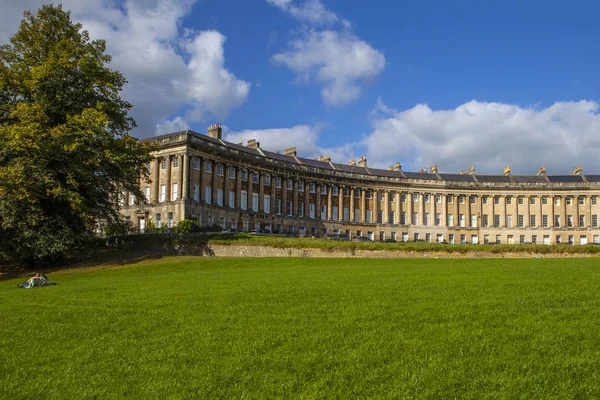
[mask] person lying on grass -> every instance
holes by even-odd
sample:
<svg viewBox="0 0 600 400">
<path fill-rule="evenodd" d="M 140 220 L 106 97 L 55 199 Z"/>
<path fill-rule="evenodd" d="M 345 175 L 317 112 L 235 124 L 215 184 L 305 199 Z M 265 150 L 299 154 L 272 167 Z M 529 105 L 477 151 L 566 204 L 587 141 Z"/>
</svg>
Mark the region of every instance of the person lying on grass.
<svg viewBox="0 0 600 400">
<path fill-rule="evenodd" d="M 20 288 L 31 288 L 37 286 L 48 286 L 56 284 L 54 283 L 49 283 L 47 278 L 45 274 L 35 273 L 35 275 L 27 281 L 17 285 Z"/>
</svg>

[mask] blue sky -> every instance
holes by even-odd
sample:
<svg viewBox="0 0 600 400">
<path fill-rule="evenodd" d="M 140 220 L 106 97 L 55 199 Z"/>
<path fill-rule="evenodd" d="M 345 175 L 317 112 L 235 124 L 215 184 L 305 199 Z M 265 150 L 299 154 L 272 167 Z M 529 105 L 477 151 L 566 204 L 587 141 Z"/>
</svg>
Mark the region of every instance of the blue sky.
<svg viewBox="0 0 600 400">
<path fill-rule="evenodd" d="M 600 173 L 599 69 L 600 65 L 600 2 L 588 1 L 427 1 L 415 2 L 316 0 L 141 0 L 137 1 L 91 0 L 85 3 L 69 0 L 63 4 L 97 38 L 106 38 L 115 66 L 131 81 L 123 95 L 136 106 L 133 113 L 140 127 L 133 134 L 142 137 L 188 128 L 204 133 L 208 125 L 220 121 L 226 128 L 226 139 L 237 142 L 257 138 L 266 149 L 279 150 L 296 144 L 300 153 L 309 157 L 330 153 L 337 163 L 366 154 L 371 166 L 386 167 L 398 161 L 408 170 L 427 168 L 436 163 L 443 172 L 456 172 L 474 164 L 478 173 L 499 173 L 509 163 L 515 173 L 531 174 L 544 164 L 550 173 L 569 173 L 575 165 L 583 165 L 584 171 Z M 40 7 L 37 0 L 19 2 L 0 0 L 0 43 L 13 33 L 21 10 Z"/>
</svg>

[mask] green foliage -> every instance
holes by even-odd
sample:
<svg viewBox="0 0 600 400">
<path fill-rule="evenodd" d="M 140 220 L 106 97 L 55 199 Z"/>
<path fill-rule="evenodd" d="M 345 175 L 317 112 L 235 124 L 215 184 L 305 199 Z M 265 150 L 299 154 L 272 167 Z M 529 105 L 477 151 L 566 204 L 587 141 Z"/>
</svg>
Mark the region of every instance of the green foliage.
<svg viewBox="0 0 600 400">
<path fill-rule="evenodd" d="M 200 230 L 200 226 L 196 219 L 185 219 L 181 221 L 180 221 L 178 225 L 179 231 L 180 233 L 184 233 L 199 232 Z"/>
<path fill-rule="evenodd" d="M 11 399 L 63 398 L 68 399 L 172 398 L 413 399 L 591 399 L 600 397 L 599 366 L 600 278 L 596 259 L 495 259 L 491 260 L 251 258 L 225 259 L 167 258 L 111 268 L 63 271 L 47 274 L 58 286 L 26 290 L 14 288 L 21 280 L 0 281 L 1 338 L 0 357 L 0 393 Z"/>
<path fill-rule="evenodd" d="M 69 13 L 62 10 L 61 6 L 44 5 L 36 14 L 26 12 L 18 32 L 10 39 L 10 44 L 0 46 L 0 167 L 0 255 L 29 264 L 59 258 L 91 236 L 100 223 L 110 226 L 119 222 L 119 214 L 115 200 L 122 191 L 129 191 L 142 201 L 139 180 L 149 178 L 144 167 L 151 159 L 148 145 L 140 143 L 127 134 L 136 124 L 126 113 L 132 106 L 118 96 L 126 81 L 120 73 L 107 67 L 111 60 L 103 40 L 92 41 L 80 25 L 71 22 Z"/>
</svg>

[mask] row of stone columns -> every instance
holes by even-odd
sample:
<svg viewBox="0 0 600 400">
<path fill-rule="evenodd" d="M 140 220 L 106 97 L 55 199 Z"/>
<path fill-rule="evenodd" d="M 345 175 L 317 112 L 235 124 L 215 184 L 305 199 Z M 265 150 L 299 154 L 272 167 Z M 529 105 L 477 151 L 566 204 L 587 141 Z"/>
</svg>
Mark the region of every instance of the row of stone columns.
<svg viewBox="0 0 600 400">
<path fill-rule="evenodd" d="M 155 203 L 161 202 L 160 195 L 160 188 L 164 183 L 165 189 L 165 197 L 163 201 L 169 201 L 173 200 L 172 183 L 172 168 L 173 160 L 177 157 L 179 175 L 177 180 L 178 185 L 177 194 L 177 199 L 186 199 L 188 195 L 189 167 L 190 160 L 188 154 L 178 154 L 158 157 L 153 161 L 155 167 L 151 169 L 151 179 L 150 202 Z M 163 161 L 165 162 L 165 169 L 164 180 L 161 180 L 161 176 L 160 171 L 162 170 L 161 166 Z"/>
<path fill-rule="evenodd" d="M 209 160 L 184 153 L 160 157 L 153 161 L 154 167 L 151 171 L 151 180 L 150 201 L 156 203 L 160 202 L 160 186 L 165 185 L 165 201 L 172 201 L 172 166 L 174 157 L 178 157 L 178 199 L 188 199 L 191 188 L 196 184 L 200 201 L 205 201 L 205 186 L 211 186 L 211 203 L 216 205 L 218 197 L 218 181 L 216 164 L 212 163 L 212 173 L 211 182 L 204 182 L 204 171 Z M 496 227 L 496 215 L 500 216 L 500 227 L 507 227 L 507 215 L 511 215 L 508 208 L 512 205 L 512 227 L 517 227 L 519 215 L 523 215 L 523 227 L 531 227 L 531 212 L 530 195 L 522 196 L 524 200 L 523 214 L 519 214 L 519 196 L 512 196 L 512 202 L 509 206 L 506 200 L 507 196 L 502 195 L 502 205 L 496 205 L 494 196 L 490 196 L 491 212 L 488 217 L 488 227 Z M 366 190 L 349 186 L 349 222 L 367 222 L 366 213 Z M 568 227 L 566 196 L 554 196 L 550 195 L 548 199 L 551 211 L 548 215 L 548 227 L 554 227 L 555 215 L 560 215 L 560 227 Z M 412 216 L 414 205 L 412 199 L 414 193 L 418 194 L 418 208 L 419 218 L 416 225 L 425 225 L 425 211 L 424 192 L 407 192 L 406 219 L 406 225 L 412 225 Z M 469 194 L 465 196 L 465 227 L 475 227 L 480 224 L 483 213 L 482 195 L 478 195 L 477 223 L 473 226 L 471 218 L 473 212 Z M 390 191 L 383 190 L 382 224 L 390 223 Z M 224 173 L 223 206 L 229 206 L 229 193 L 231 189 L 228 166 L 224 165 Z M 235 197 L 235 208 L 241 207 L 241 175 L 242 171 L 239 167 L 236 174 Z M 286 179 L 282 179 L 282 197 L 280 206 L 281 214 L 287 215 L 288 192 Z M 248 173 L 247 209 L 251 210 L 253 205 L 253 195 L 255 191 L 252 173 Z M 440 225 L 447 226 L 449 207 L 446 195 L 442 195 Z M 429 225 L 436 225 L 436 194 L 430 194 Z M 258 187 L 259 201 L 258 206 L 261 213 L 264 209 L 264 175 L 260 173 Z M 371 223 L 378 223 L 379 191 L 374 190 Z M 332 185 L 327 184 L 327 220 L 333 220 L 332 206 L 333 202 Z M 579 227 L 580 209 L 578 196 L 572 196 L 574 208 L 573 217 L 573 228 Z M 323 183 L 316 186 L 315 219 L 321 219 L 321 188 Z M 340 185 L 338 195 L 338 221 L 343 221 L 344 217 L 343 197 L 344 186 Z M 543 216 L 541 196 L 532 196 L 538 199 L 535 227 L 543 227 Z M 304 217 L 310 216 L 310 202 L 309 197 L 310 183 L 305 181 Z M 394 224 L 400 224 L 401 210 L 400 192 L 395 192 L 395 219 Z M 298 180 L 293 181 L 293 215 L 298 215 Z M 454 218 L 453 226 L 459 226 L 460 205 L 458 199 L 459 195 L 451 195 L 456 197 L 453 208 Z M 200 174 L 190 185 L 191 169 L 195 159 L 200 159 Z M 591 197 L 586 195 L 585 226 L 591 226 Z M 271 209 L 275 210 L 275 183 L 272 179 L 270 196 L 271 200 Z M 355 214 L 356 190 L 361 190 L 358 221 Z M 161 164 L 164 159 L 166 164 L 164 179 L 161 179 Z M 558 214 L 554 201 L 557 197 L 561 199 Z M 129 193 L 125 200 L 129 205 Z"/>
</svg>

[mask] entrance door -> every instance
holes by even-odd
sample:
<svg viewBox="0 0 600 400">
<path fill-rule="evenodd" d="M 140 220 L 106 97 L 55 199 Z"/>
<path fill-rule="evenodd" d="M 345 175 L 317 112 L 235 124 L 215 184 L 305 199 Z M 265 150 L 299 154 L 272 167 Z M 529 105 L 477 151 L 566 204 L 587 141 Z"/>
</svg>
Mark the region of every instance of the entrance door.
<svg viewBox="0 0 600 400">
<path fill-rule="evenodd" d="M 143 217 L 138 217 L 138 224 L 140 232 L 144 232 L 145 230 L 145 218 Z"/>
</svg>

